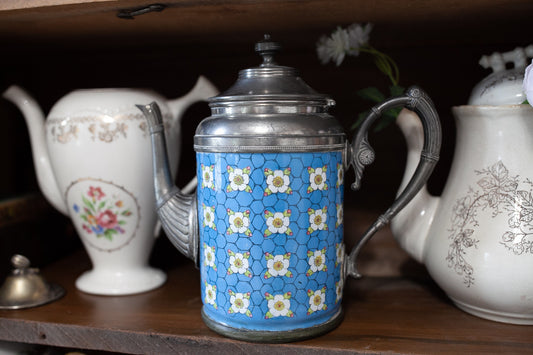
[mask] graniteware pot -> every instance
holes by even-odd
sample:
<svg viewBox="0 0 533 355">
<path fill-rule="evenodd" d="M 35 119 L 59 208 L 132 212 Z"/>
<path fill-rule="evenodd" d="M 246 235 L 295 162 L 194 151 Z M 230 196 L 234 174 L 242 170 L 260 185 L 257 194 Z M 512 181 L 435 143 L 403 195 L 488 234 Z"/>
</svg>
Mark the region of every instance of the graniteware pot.
<svg viewBox="0 0 533 355">
<path fill-rule="evenodd" d="M 375 107 L 350 146 L 341 125 L 326 111 L 335 103 L 329 97 L 317 93 L 302 81 L 294 69 L 274 64 L 273 54 L 280 46 L 266 38 L 255 45 L 264 62 L 257 68 L 242 70 L 235 85 L 220 95 L 209 99 L 212 115 L 201 122 L 194 137 L 194 148 L 196 152 L 198 184 L 196 196 L 184 194 L 173 185 L 165 145 L 164 129 L 157 103 L 138 105 L 147 117 L 151 131 L 154 159 L 154 180 L 158 214 L 167 234 L 178 249 L 198 263 L 200 269 L 203 319 L 210 328 L 229 337 L 250 341 L 283 342 L 315 336 L 334 328 L 342 319 L 341 301 L 346 274 L 359 278 L 355 265 L 355 258 L 362 243 L 391 219 L 423 185 L 436 163 L 440 144 L 440 126 L 437 114 L 429 98 L 418 88 L 409 89 L 406 95 L 390 99 Z M 409 185 L 388 211 L 373 224 L 347 260 L 343 240 L 343 213 L 344 173 L 350 164 L 354 165 L 358 178 L 352 187 L 358 188 L 364 166 L 373 162 L 374 154 L 367 141 L 366 132 L 383 111 L 403 104 L 419 113 L 427 133 L 420 164 Z"/>
</svg>

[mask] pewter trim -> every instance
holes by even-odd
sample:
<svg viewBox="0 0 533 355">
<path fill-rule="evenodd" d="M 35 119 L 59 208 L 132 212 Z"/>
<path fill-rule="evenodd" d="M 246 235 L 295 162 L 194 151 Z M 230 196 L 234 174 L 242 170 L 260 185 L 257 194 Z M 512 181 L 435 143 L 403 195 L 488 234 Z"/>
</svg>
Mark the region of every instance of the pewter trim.
<svg viewBox="0 0 533 355">
<path fill-rule="evenodd" d="M 281 146 L 277 145 L 257 146 L 233 146 L 229 145 L 213 146 L 194 145 L 194 150 L 198 152 L 227 153 L 244 153 L 248 152 L 252 153 L 267 152 L 307 152 L 345 150 L 345 144 L 336 144 L 334 145 L 321 145 L 299 146 Z"/>
</svg>

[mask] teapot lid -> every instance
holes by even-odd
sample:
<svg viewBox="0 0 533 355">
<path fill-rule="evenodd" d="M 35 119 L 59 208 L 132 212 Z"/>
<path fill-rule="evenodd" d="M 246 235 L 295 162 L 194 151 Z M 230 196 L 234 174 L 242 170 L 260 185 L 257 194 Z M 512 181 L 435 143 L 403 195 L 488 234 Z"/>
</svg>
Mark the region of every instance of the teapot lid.
<svg viewBox="0 0 533 355">
<path fill-rule="evenodd" d="M 279 44 L 270 40 L 270 36 L 266 35 L 265 39 L 255 44 L 255 49 L 263 58 L 263 63 L 258 67 L 241 70 L 235 84 L 223 93 L 208 100 L 211 111 L 211 116 L 203 120 L 197 127 L 194 139 L 194 147 L 196 152 L 290 152 L 340 150 L 345 149 L 346 137 L 342 127 L 327 110 L 336 103 L 330 97 L 317 93 L 299 77 L 295 68 L 277 65 L 272 57 L 280 48 Z"/>
<path fill-rule="evenodd" d="M 271 40 L 270 35 L 265 34 L 263 39 L 255 44 L 255 51 L 263 58 L 263 63 L 258 67 L 241 70 L 236 83 L 227 90 L 217 96 L 213 97 L 208 100 L 211 107 L 226 103 L 229 103 L 264 100 L 273 101 L 289 101 L 311 102 L 316 105 L 331 106 L 335 104 L 333 100 L 327 96 L 318 93 L 302 80 L 297 70 L 291 67 L 283 66 L 278 65 L 274 60 L 274 55 L 281 50 L 281 45 Z"/>
<path fill-rule="evenodd" d="M 493 72 L 476 85 L 472 91 L 468 104 L 471 105 L 513 105 L 522 104 L 526 99 L 526 95 L 523 89 L 524 72 L 527 65 L 527 57 L 533 57 L 533 44 L 525 48 L 518 47 L 512 51 L 502 53 L 496 52 L 490 55 L 483 56 L 478 63 L 485 68 L 491 68 Z M 508 70 L 507 66 L 512 63 L 513 67 Z"/>
</svg>

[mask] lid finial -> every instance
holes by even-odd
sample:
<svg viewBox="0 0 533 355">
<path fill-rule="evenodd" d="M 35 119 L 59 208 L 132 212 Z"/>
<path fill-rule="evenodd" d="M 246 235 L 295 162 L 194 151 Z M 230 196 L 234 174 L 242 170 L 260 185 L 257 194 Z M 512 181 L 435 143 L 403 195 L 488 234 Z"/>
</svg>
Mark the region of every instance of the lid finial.
<svg viewBox="0 0 533 355">
<path fill-rule="evenodd" d="M 273 55 L 280 51 L 281 47 L 280 43 L 272 41 L 270 34 L 265 34 L 264 39 L 260 41 L 255 44 L 255 51 L 263 57 L 263 62 L 260 67 L 275 65 L 276 64 L 273 59 Z"/>
</svg>

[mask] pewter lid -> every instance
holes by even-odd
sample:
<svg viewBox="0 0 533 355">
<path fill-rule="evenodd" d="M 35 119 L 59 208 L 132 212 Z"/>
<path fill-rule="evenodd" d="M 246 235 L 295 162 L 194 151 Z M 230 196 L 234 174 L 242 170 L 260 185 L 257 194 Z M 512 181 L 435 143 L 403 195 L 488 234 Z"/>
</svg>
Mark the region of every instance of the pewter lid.
<svg viewBox="0 0 533 355">
<path fill-rule="evenodd" d="M 261 101 L 265 100 L 278 101 L 296 101 L 309 102 L 315 105 L 331 106 L 334 105 L 334 101 L 326 95 L 319 94 L 301 79 L 297 70 L 291 67 L 277 65 L 274 60 L 274 56 L 281 48 L 280 44 L 271 40 L 267 33 L 262 41 L 256 43 L 255 50 L 263 59 L 263 63 L 258 67 L 241 70 L 235 84 L 227 90 L 219 95 L 209 99 L 212 107 L 227 103 L 232 103 L 246 101 Z"/>
<path fill-rule="evenodd" d="M 39 269 L 30 267 L 30 263 L 29 259 L 22 255 L 16 254 L 11 258 L 11 262 L 14 268 L 11 273 L 6 279 L 0 288 L 0 309 L 20 309 L 34 307 L 52 302 L 62 297 L 66 291 L 60 286 L 52 283 L 48 283 L 41 275 Z"/>
<path fill-rule="evenodd" d="M 329 107 L 334 105 L 334 101 L 326 95 L 319 94 L 302 80 L 294 68 L 277 65 L 272 57 L 280 48 L 279 44 L 270 40 L 267 34 L 264 40 L 257 43 L 255 49 L 263 58 L 263 62 L 259 67 L 241 70 L 237 82 L 225 92 L 208 100 L 212 115 L 201 122 L 197 128 L 194 140 L 194 147 L 197 152 L 300 152 L 334 150 L 341 150 L 345 148 L 346 138 L 343 128 L 328 112 Z"/>
</svg>

